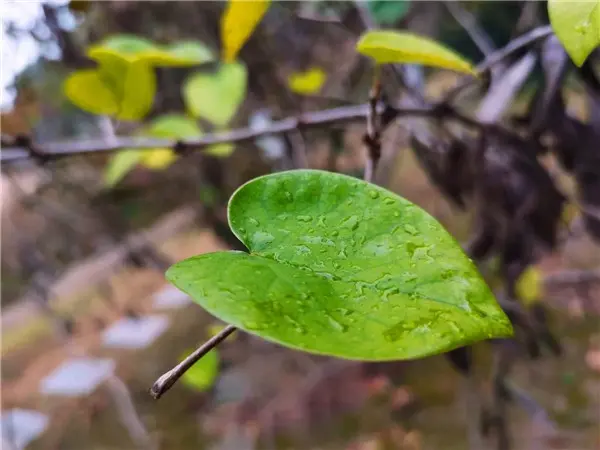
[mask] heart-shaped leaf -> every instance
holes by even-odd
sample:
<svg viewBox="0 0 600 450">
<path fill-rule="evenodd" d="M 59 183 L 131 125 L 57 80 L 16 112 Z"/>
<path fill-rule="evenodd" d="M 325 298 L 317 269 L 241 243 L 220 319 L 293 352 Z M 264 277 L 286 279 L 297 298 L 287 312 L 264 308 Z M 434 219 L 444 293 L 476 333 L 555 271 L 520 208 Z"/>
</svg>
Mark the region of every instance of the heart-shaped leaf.
<svg viewBox="0 0 600 450">
<path fill-rule="evenodd" d="M 304 72 L 292 73 L 288 78 L 288 84 L 291 90 L 300 94 L 314 94 L 320 90 L 326 78 L 325 72 L 319 68 L 314 67 Z"/>
<path fill-rule="evenodd" d="M 343 175 L 313 170 L 298 170 L 264 176 L 249 182 L 236 191 L 229 202 L 229 224 L 234 233 L 250 249 L 250 254 L 236 251 L 204 254 L 178 262 L 167 271 L 167 278 L 212 314 L 224 321 L 274 342 L 310 352 L 360 360 L 394 360 L 421 357 L 442 352 L 483 339 L 510 336 L 513 328 L 475 267 L 458 244 L 433 217 L 410 202 L 378 186 Z"/>
<path fill-rule="evenodd" d="M 577 66 L 582 66 L 585 61 L 592 51 L 600 45 L 600 0 L 548 0 L 548 11 L 551 24 L 557 36 L 565 48 L 570 57 Z"/>
<path fill-rule="evenodd" d="M 358 52 L 374 59 L 378 64 L 395 63 L 419 64 L 428 66 L 441 67 L 471 74 L 476 74 L 472 65 L 456 52 L 433 40 L 426 37 L 407 32 L 374 30 L 364 33 L 356 45 Z"/>
<path fill-rule="evenodd" d="M 217 350 L 213 349 L 186 371 L 182 377 L 182 380 L 184 384 L 200 392 L 204 392 L 212 387 L 219 373 L 219 366 L 220 358 Z M 183 360 L 187 354 L 181 358 Z"/>
<path fill-rule="evenodd" d="M 243 0 L 229 0 L 225 11 L 221 20 L 221 29 L 222 55 L 224 62 L 233 62 L 236 58 L 238 53 L 250 36 L 266 12 L 270 4 L 270 0 L 255 0 L 251 1 Z"/>
<path fill-rule="evenodd" d="M 221 65 L 218 71 L 214 74 L 201 72 L 192 75 L 186 82 L 183 88 L 183 94 L 187 107 L 192 115 L 206 119 L 220 127 L 225 126 L 232 119 L 243 100 L 246 92 L 247 74 L 245 66 L 239 63 L 228 63 Z"/>
</svg>

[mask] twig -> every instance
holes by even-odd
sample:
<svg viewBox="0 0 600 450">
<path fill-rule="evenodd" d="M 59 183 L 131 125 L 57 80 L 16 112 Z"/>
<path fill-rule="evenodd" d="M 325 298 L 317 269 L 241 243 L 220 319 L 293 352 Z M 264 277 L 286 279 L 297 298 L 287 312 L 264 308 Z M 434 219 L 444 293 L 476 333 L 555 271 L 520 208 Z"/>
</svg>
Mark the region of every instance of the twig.
<svg viewBox="0 0 600 450">
<path fill-rule="evenodd" d="M 158 378 L 150 390 L 150 394 L 156 399 L 158 399 L 173 386 L 176 381 L 200 359 L 224 340 L 237 329 L 234 325 L 229 325 L 206 342 L 176 366 Z"/>
<path fill-rule="evenodd" d="M 545 287 L 555 287 L 568 285 L 583 284 L 600 283 L 600 269 L 594 270 L 566 270 L 560 271 L 546 275 L 544 282 Z"/>
<path fill-rule="evenodd" d="M 378 103 L 381 96 L 381 83 L 379 65 L 375 69 L 373 84 L 369 96 L 369 112 L 367 116 L 367 129 L 364 141 L 367 147 L 368 155 L 367 160 L 365 165 L 364 180 L 370 182 L 374 180 L 377 165 L 381 156 L 380 125 L 377 108 Z"/>
<path fill-rule="evenodd" d="M 290 148 L 294 168 L 308 168 L 309 166 L 306 148 L 306 143 L 304 137 L 300 131 L 295 131 L 288 133 L 284 133 L 284 139 L 286 143 Z"/>
<path fill-rule="evenodd" d="M 43 145 L 32 145 L 35 150 L 35 155 L 32 149 L 18 144 L 2 150 L 1 159 L 2 163 L 28 159 L 37 155 L 56 158 L 75 154 L 87 154 L 113 151 L 125 148 L 140 149 L 150 149 L 160 147 L 166 147 L 183 151 L 194 149 L 201 149 L 212 145 L 226 143 L 239 143 L 274 134 L 280 134 L 294 131 L 300 128 L 317 128 L 336 123 L 362 121 L 368 115 L 369 104 L 358 105 L 341 107 L 312 112 L 274 122 L 264 129 L 256 130 L 249 128 L 243 128 L 223 133 L 209 134 L 196 138 L 183 139 L 179 142 L 173 139 L 163 139 L 136 137 L 121 137 L 108 141 L 104 139 L 96 140 L 60 142 Z M 406 113 L 425 114 L 429 111 L 421 108 Z"/>
<path fill-rule="evenodd" d="M 521 49 L 536 41 L 550 36 L 553 32 L 552 27 L 548 25 L 536 28 L 526 33 L 511 41 L 504 47 L 494 52 L 484 59 L 481 63 L 476 66 L 475 70 L 480 73 L 487 72 L 495 65 L 501 62 L 516 51 Z M 466 88 L 472 85 L 476 79 L 470 76 L 462 77 L 460 82 L 451 90 L 446 95 L 445 102 L 449 103 L 460 93 Z"/>
<path fill-rule="evenodd" d="M 495 51 L 495 47 L 492 41 L 486 33 L 479 26 L 474 16 L 466 10 L 455 0 L 453 0 L 444 2 L 445 6 L 453 17 L 465 30 L 471 39 L 486 58 Z"/>
</svg>

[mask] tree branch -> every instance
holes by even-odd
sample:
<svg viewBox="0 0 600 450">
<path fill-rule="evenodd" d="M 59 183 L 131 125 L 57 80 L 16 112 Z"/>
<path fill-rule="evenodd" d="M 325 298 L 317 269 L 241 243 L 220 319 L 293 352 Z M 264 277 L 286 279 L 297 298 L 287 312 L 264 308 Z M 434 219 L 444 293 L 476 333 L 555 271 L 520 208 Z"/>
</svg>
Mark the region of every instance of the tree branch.
<svg viewBox="0 0 600 450">
<path fill-rule="evenodd" d="M 158 378 L 150 390 L 150 394 L 156 399 L 158 399 L 173 386 L 176 381 L 199 360 L 224 340 L 237 329 L 234 325 L 229 325 L 202 345 L 185 359 L 170 370 Z"/>
</svg>

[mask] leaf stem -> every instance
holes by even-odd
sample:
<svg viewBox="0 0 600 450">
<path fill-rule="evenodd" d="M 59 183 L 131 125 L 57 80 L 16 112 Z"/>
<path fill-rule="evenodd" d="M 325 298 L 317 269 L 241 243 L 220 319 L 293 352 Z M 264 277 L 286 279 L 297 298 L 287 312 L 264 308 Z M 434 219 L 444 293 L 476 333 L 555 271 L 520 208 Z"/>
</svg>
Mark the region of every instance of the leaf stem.
<svg viewBox="0 0 600 450">
<path fill-rule="evenodd" d="M 177 380 L 198 361 L 210 351 L 218 345 L 237 329 L 234 325 L 229 325 L 202 345 L 172 369 L 160 376 L 150 389 L 150 394 L 157 400 L 174 385 Z"/>
</svg>

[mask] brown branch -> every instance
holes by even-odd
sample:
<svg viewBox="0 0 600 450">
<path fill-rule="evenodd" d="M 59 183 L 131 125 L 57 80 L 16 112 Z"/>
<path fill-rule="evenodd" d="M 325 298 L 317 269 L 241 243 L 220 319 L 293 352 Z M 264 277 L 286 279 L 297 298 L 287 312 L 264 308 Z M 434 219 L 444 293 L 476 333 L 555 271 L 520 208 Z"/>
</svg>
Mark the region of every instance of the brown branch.
<svg viewBox="0 0 600 450">
<path fill-rule="evenodd" d="M 455 0 L 451 0 L 444 3 L 446 7 L 455 20 L 462 26 L 474 43 L 485 57 L 487 57 L 495 51 L 494 43 L 477 22 L 476 18 L 472 14 L 466 10 Z"/>
<path fill-rule="evenodd" d="M 173 386 L 176 381 L 199 360 L 224 340 L 237 329 L 234 325 L 229 325 L 202 345 L 185 359 L 170 370 L 158 378 L 150 390 L 150 394 L 156 399 L 158 399 Z"/>
<path fill-rule="evenodd" d="M 381 140 L 380 123 L 377 106 L 381 96 L 381 85 L 379 68 L 376 66 L 373 83 L 369 96 L 369 112 L 367 116 L 367 130 L 364 139 L 368 153 L 368 157 L 365 165 L 364 180 L 370 182 L 374 181 L 377 165 L 381 156 Z"/>
<path fill-rule="evenodd" d="M 503 61 L 517 51 L 539 40 L 550 36 L 553 32 L 552 27 L 548 25 L 536 28 L 518 37 L 511 41 L 504 47 L 494 52 L 484 59 L 481 63 L 476 66 L 475 70 L 480 73 L 484 73 L 490 71 L 493 66 Z M 446 95 L 446 102 L 450 102 L 460 93 L 466 88 L 472 85 L 477 79 L 470 76 L 466 76 L 451 90 Z"/>
<path fill-rule="evenodd" d="M 242 128 L 223 133 L 209 134 L 195 138 L 183 139 L 179 142 L 173 139 L 162 139 L 138 137 L 119 137 L 113 140 L 100 139 L 94 140 L 59 142 L 41 145 L 35 144 L 29 147 L 16 143 L 2 150 L 1 162 L 10 162 L 28 159 L 33 156 L 41 156 L 53 158 L 57 158 L 75 154 L 87 154 L 113 151 L 125 148 L 139 149 L 164 148 L 164 147 L 182 150 L 201 149 L 212 145 L 226 143 L 240 143 L 273 134 L 280 134 L 295 131 L 301 128 L 316 128 L 330 125 L 335 123 L 360 121 L 366 118 L 369 108 L 368 104 L 358 105 L 334 108 L 315 112 L 308 113 L 274 122 L 269 127 L 259 130 L 255 130 L 248 128 Z M 415 109 L 414 114 L 426 113 L 426 109 Z M 3 146 L 10 144 L 3 139 Z"/>
</svg>

